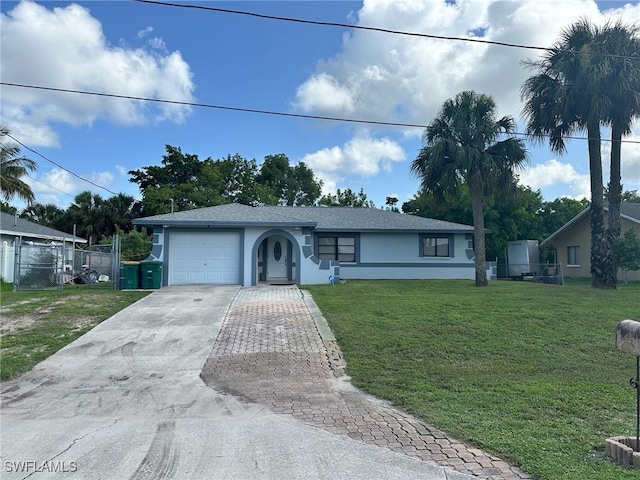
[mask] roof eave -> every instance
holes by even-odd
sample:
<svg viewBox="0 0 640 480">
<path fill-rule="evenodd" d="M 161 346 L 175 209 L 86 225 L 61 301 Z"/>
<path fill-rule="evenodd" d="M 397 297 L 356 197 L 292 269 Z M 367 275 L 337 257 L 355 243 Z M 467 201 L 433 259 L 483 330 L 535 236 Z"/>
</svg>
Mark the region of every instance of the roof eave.
<svg viewBox="0 0 640 480">
<path fill-rule="evenodd" d="M 14 230 L 0 230 L 0 235 L 10 236 L 17 237 L 23 237 L 36 238 L 46 240 L 64 240 L 65 242 L 88 243 L 88 240 L 78 237 L 74 237 L 71 235 L 52 235 L 40 234 L 29 232 Z"/>
<path fill-rule="evenodd" d="M 590 210 L 590 205 L 581 212 L 566 223 L 553 233 L 546 239 L 540 243 L 540 247 L 546 247 L 561 233 L 579 220 Z"/>
<path fill-rule="evenodd" d="M 170 220 L 166 220 L 162 221 L 158 220 L 148 221 L 138 219 L 131 222 L 136 225 L 154 226 L 173 227 L 198 227 L 221 228 L 233 228 L 256 227 L 315 227 L 317 223 L 311 222 L 270 222 L 224 221 L 220 221 Z"/>
</svg>

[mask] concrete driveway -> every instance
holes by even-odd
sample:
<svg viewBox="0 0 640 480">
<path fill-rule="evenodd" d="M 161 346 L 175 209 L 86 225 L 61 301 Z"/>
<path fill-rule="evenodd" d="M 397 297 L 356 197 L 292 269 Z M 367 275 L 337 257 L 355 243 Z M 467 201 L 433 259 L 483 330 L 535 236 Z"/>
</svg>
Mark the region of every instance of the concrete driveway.
<svg viewBox="0 0 640 480">
<path fill-rule="evenodd" d="M 72 479 L 330 479 L 402 479 L 455 480 L 472 477 L 341 435 L 337 435 L 271 411 L 263 406 L 220 393 L 204 383 L 200 376 L 228 310 L 241 287 L 232 286 L 191 286 L 162 288 L 107 320 L 21 377 L 1 385 L 1 477 L 9 479 L 67 478 Z"/>
</svg>

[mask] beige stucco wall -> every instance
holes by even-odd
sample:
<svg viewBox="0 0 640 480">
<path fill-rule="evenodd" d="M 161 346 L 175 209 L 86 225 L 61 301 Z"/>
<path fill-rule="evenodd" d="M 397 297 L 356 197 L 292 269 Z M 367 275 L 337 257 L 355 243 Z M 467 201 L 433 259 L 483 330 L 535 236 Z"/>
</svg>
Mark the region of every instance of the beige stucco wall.
<svg viewBox="0 0 640 480">
<path fill-rule="evenodd" d="M 553 240 L 552 245 L 556 250 L 557 262 L 562 264 L 564 276 L 568 278 L 573 278 L 590 277 L 590 257 L 591 247 L 590 234 L 589 215 L 587 214 L 580 218 L 578 221 L 562 232 Z M 580 246 L 580 265 L 568 265 L 568 246 Z M 622 217 L 621 221 L 622 233 L 632 228 L 640 237 L 640 225 Z M 628 280 L 640 281 L 640 271 L 628 272 Z M 623 280 L 623 272 L 619 270 L 618 275 L 619 282 Z M 605 212 L 605 224 L 607 223 Z"/>
</svg>

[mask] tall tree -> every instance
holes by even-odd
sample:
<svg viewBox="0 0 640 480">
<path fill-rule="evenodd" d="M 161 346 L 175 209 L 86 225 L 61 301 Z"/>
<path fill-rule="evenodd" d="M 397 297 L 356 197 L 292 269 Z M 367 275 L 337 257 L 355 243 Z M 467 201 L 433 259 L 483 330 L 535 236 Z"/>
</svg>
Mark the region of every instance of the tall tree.
<svg viewBox="0 0 640 480">
<path fill-rule="evenodd" d="M 104 208 L 104 201 L 100 196 L 89 191 L 85 191 L 75 196 L 73 202 L 67 210 L 70 222 L 76 225 L 76 232 L 78 236 L 85 238 L 93 245 L 97 244 L 106 236 L 112 233 L 108 229 L 108 210 Z"/>
<path fill-rule="evenodd" d="M 106 199 L 100 207 L 105 213 L 106 217 L 105 234 L 111 236 L 119 231 L 128 233 L 133 229 L 132 219 L 140 216 L 141 210 L 141 204 L 132 196 L 121 193 Z"/>
<path fill-rule="evenodd" d="M 426 129 L 424 136 L 426 143 L 412 163 L 410 171 L 420 179 L 422 191 L 437 194 L 456 191 L 462 184 L 466 184 L 469 190 L 473 214 L 475 259 L 475 286 L 487 286 L 486 265 L 485 225 L 483 210 L 483 199 L 498 187 L 505 190 L 510 185 L 514 185 L 514 171 L 527 161 L 527 152 L 522 140 L 511 137 L 499 141 L 500 136 L 513 134 L 516 124 L 512 117 L 506 116 L 496 120 L 496 105 L 492 97 L 470 91 L 465 91 L 444 102 L 437 116 Z"/>
<path fill-rule="evenodd" d="M 399 209 L 397 208 L 397 204 L 399 200 L 397 197 L 387 196 L 385 200 L 385 203 L 390 211 L 397 212 L 399 212 Z"/>
<path fill-rule="evenodd" d="M 295 180 L 297 189 L 296 191 L 290 191 L 289 205 L 302 206 L 311 206 L 315 204 L 320 197 L 323 184 L 322 180 L 317 179 L 311 168 L 307 166 L 305 162 L 300 162 L 294 168 L 293 176 Z"/>
<path fill-rule="evenodd" d="M 65 220 L 65 211 L 53 204 L 45 204 L 35 203 L 26 207 L 20 216 L 28 220 L 38 224 L 63 231 L 67 231 L 67 233 L 72 233 L 72 229 L 68 230 Z"/>
<path fill-rule="evenodd" d="M 566 150 L 565 139 L 577 131 L 587 131 L 588 141 L 591 193 L 590 225 L 591 229 L 591 263 L 592 285 L 598 288 L 616 288 L 617 276 L 614 235 L 619 235 L 620 163 L 620 140 L 630 127 L 631 120 L 638 115 L 638 56 L 637 29 L 618 23 L 597 27 L 586 19 L 582 19 L 562 32 L 559 40 L 539 61 L 527 64 L 539 72 L 526 80 L 522 88 L 522 96 L 525 101 L 523 113 L 527 119 L 527 132 L 540 141 L 548 137 L 552 150 L 563 154 Z M 604 225 L 603 182 L 600 126 L 608 123 L 612 128 L 611 202 L 616 205 L 609 219 L 613 222 L 608 233 Z"/>
<path fill-rule="evenodd" d="M 566 197 L 562 197 L 551 201 L 544 202 L 537 213 L 542 221 L 542 225 L 541 240 L 550 236 L 590 205 L 589 201 L 585 199 L 577 200 Z"/>
<path fill-rule="evenodd" d="M 288 157 L 284 154 L 266 155 L 256 178 L 257 183 L 265 187 L 267 195 L 262 198 L 263 203 L 293 206 L 312 205 L 320 197 L 322 182 L 316 179 L 312 170 L 303 162 L 291 167 Z"/>
<path fill-rule="evenodd" d="M 626 25 L 620 21 L 604 26 L 599 36 L 594 43 L 594 54 L 603 59 L 602 82 L 605 94 L 610 103 L 606 121 L 611 127 L 611 141 L 608 222 L 606 240 L 610 261 L 606 273 L 606 285 L 615 286 L 617 282 L 618 260 L 616 244 L 621 233 L 620 206 L 622 199 L 621 166 L 621 153 L 622 137 L 631 133 L 632 120 L 640 115 L 640 37 L 640 27 L 636 25 Z"/>
<path fill-rule="evenodd" d="M 8 201 L 15 196 L 30 204 L 36 199 L 30 186 L 21 179 L 24 176 L 30 171 L 34 171 L 37 167 L 36 162 L 23 156 L 19 156 L 20 150 L 19 146 L 9 140 L 10 130 L 6 127 L 0 125 L 0 192 L 5 201 Z"/>
<path fill-rule="evenodd" d="M 374 202 L 368 199 L 362 187 L 358 193 L 355 192 L 349 188 L 343 189 L 345 190 L 337 189 L 336 194 L 326 194 L 321 197 L 318 202 L 319 205 L 330 206 L 356 207 L 361 208 L 374 208 Z"/>
<path fill-rule="evenodd" d="M 619 257 L 619 267 L 623 272 L 626 284 L 627 272 L 640 270 L 640 238 L 631 228 L 625 232 L 623 236 L 618 239 L 617 244 L 617 249 Z"/>
</svg>

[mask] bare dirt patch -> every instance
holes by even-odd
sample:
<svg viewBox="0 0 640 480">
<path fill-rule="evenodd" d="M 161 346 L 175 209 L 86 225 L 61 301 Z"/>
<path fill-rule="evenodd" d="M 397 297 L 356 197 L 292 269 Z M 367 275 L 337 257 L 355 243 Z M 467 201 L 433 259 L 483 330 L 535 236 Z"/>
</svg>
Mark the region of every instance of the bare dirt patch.
<svg viewBox="0 0 640 480">
<path fill-rule="evenodd" d="M 17 331 L 28 329 L 36 323 L 37 317 L 33 315 L 27 315 L 16 317 L 8 317 L 3 314 L 0 323 L 0 337 L 8 333 L 13 333 Z"/>
<path fill-rule="evenodd" d="M 37 308 L 30 313 L 22 314 L 16 314 L 15 311 L 26 305 L 36 303 L 40 299 L 31 299 L 23 300 L 7 305 L 0 306 L 0 337 L 9 334 L 29 329 L 36 325 L 39 321 L 43 321 L 47 315 L 53 312 L 56 306 L 62 305 L 71 300 L 82 298 L 90 303 L 92 295 L 73 295 L 50 302 L 43 306 Z M 85 316 L 75 317 L 68 320 L 66 323 L 75 330 L 80 330 L 86 327 L 95 325 L 97 319 L 92 316 Z"/>
</svg>

